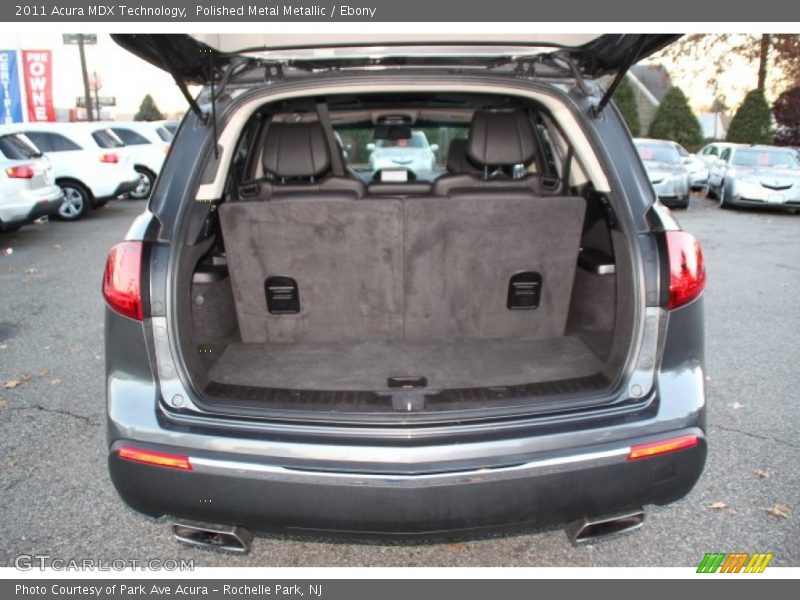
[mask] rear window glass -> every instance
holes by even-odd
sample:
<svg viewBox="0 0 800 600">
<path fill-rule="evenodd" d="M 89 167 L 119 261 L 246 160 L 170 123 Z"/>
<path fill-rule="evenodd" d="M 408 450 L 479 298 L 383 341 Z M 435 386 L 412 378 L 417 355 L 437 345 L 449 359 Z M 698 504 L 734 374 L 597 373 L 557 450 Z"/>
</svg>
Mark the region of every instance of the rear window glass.
<svg viewBox="0 0 800 600">
<path fill-rule="evenodd" d="M 348 168 L 367 182 L 371 181 L 375 172 L 379 170 L 398 169 L 406 169 L 412 173 L 408 180 L 432 181 L 446 172 L 447 152 L 452 140 L 458 138 L 467 138 L 469 129 L 467 124 L 449 124 L 442 124 L 419 126 L 412 129 L 410 138 L 397 140 L 387 139 L 376 139 L 374 125 L 348 126 L 335 127 L 336 136 Z"/>
<path fill-rule="evenodd" d="M 27 131 L 25 133 L 38 148 L 44 152 L 76 151 L 83 149 L 79 145 L 63 135 L 51 132 Z"/>
<path fill-rule="evenodd" d="M 113 132 L 120 138 L 125 145 L 139 145 L 150 144 L 149 140 L 140 134 L 132 130 L 124 128 L 113 128 Z"/>
<path fill-rule="evenodd" d="M 172 140 L 173 136 L 171 132 L 164 127 L 156 127 L 156 132 L 162 141 L 169 142 Z"/>
<path fill-rule="evenodd" d="M 680 157 L 677 150 L 674 146 L 662 144 L 645 144 L 637 143 L 636 146 L 641 159 L 645 161 L 654 161 L 666 163 L 680 163 Z"/>
<path fill-rule="evenodd" d="M 0 136 L 0 152 L 6 159 L 21 160 L 39 157 L 42 153 L 24 134 L 17 133 Z"/>
<path fill-rule="evenodd" d="M 123 141 L 110 129 L 103 129 L 92 132 L 92 136 L 99 147 L 106 149 L 120 147 L 125 145 Z"/>
<path fill-rule="evenodd" d="M 739 149 L 734 155 L 732 162 L 733 165 L 742 166 L 751 166 L 800 168 L 800 164 L 797 159 L 792 153 L 784 151 L 755 149 Z"/>
</svg>

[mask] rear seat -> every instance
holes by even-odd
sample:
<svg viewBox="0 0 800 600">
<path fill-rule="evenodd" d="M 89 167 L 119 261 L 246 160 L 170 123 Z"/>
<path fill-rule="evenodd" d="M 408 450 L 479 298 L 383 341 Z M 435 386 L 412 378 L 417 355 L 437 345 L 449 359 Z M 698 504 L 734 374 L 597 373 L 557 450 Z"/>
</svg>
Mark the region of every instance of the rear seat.
<svg viewBox="0 0 800 600">
<path fill-rule="evenodd" d="M 428 340 L 486 338 L 544 338 L 564 335 L 586 202 L 581 197 L 537 196 L 527 178 L 488 180 L 481 175 L 449 175 L 450 182 L 442 186 L 450 200 L 434 195 L 404 198 L 355 197 L 349 184 L 331 191 L 324 175 L 328 149 L 323 138 L 308 130 L 284 126 L 278 132 L 282 138 L 299 136 L 288 144 L 295 151 L 279 157 L 280 147 L 265 153 L 264 165 L 273 173 L 316 178 L 312 185 L 272 182 L 273 191 L 267 202 L 236 202 L 220 205 L 220 218 L 234 289 L 234 297 L 243 341 L 276 343 L 387 340 Z M 526 163 L 534 158 L 533 135 L 516 116 L 495 118 L 478 111 L 468 143 L 471 160 L 481 166 Z M 535 274 L 542 279 L 538 309 L 520 310 L 508 303 L 512 277 L 520 273 Z M 296 281 L 299 311 L 277 313 L 268 311 L 266 281 L 275 276 Z"/>
<path fill-rule="evenodd" d="M 269 125 L 265 135 L 261 159 L 265 177 L 261 179 L 245 182 L 239 186 L 239 196 L 245 200 L 269 200 L 275 193 L 288 194 L 297 194 L 336 191 L 349 194 L 357 199 L 365 195 L 366 186 L 359 178 L 345 176 L 335 176 L 328 173 L 331 167 L 330 154 L 323 127 L 318 121 L 296 123 L 276 122 Z"/>
</svg>

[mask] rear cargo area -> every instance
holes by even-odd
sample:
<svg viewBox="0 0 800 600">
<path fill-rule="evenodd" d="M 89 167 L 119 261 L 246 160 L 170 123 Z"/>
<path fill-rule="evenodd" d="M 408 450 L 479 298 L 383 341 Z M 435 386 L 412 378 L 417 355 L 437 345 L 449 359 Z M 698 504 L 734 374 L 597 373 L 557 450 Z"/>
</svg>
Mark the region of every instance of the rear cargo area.
<svg viewBox="0 0 800 600">
<path fill-rule="evenodd" d="M 495 194 L 492 198 L 466 198 L 453 202 L 436 198 L 381 199 L 230 203 L 219 208 L 221 228 L 226 241 L 226 254 L 200 261 L 192 277 L 192 349 L 201 381 L 244 389 L 269 388 L 312 391 L 388 391 L 406 384 L 431 390 L 491 388 L 575 381 L 601 374 L 595 381 L 610 381 L 620 366 L 620 348 L 627 347 L 629 326 L 625 307 L 617 302 L 619 274 L 613 259 L 612 237 L 600 212 L 583 197 L 555 196 L 535 199 Z M 535 289 L 515 286 L 515 275 L 534 274 Z M 273 303 L 289 290 L 289 311 L 275 310 Z M 267 281 L 293 282 L 271 290 Z M 604 250 L 582 248 L 584 244 L 603 246 Z"/>
</svg>

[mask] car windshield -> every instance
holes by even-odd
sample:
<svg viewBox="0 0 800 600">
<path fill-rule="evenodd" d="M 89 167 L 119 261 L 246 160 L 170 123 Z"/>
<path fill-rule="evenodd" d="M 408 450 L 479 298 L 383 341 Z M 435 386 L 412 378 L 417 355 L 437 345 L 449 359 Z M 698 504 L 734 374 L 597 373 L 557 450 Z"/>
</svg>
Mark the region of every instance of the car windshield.
<svg viewBox="0 0 800 600">
<path fill-rule="evenodd" d="M 641 159 L 645 161 L 654 161 L 673 164 L 680 164 L 680 157 L 678 151 L 674 146 L 666 144 L 655 144 L 637 143 L 636 146 Z"/>
<path fill-rule="evenodd" d="M 42 153 L 24 134 L 18 133 L 6 135 L 0 137 L 0 153 L 6 158 L 16 160 L 21 160 L 40 157 Z"/>
<path fill-rule="evenodd" d="M 737 150 L 734 154 L 732 164 L 738 166 L 767 167 L 777 167 L 800 168 L 800 163 L 797 158 L 787 151 L 749 148 Z"/>
</svg>

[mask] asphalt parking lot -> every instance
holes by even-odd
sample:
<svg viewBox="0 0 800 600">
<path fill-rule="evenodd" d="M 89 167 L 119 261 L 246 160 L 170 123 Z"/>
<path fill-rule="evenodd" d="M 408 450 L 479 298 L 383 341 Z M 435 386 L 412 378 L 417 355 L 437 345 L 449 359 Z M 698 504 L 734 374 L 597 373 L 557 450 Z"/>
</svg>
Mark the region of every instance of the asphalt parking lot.
<svg viewBox="0 0 800 600">
<path fill-rule="evenodd" d="M 722 210 L 709 201 L 693 197 L 690 209 L 675 213 L 684 228 L 698 236 L 705 252 L 709 281 L 705 296 L 710 454 L 705 474 L 686 499 L 665 508 L 650 508 L 645 526 L 639 531 L 587 547 L 571 547 L 562 530 L 493 535 L 440 542 L 355 540 L 284 536 L 258 536 L 249 555 L 239 556 L 187 548 L 173 541 L 166 523 L 141 517 L 124 506 L 111 486 L 106 469 L 103 361 L 103 305 L 100 282 L 106 254 L 143 207 L 141 203 L 117 200 L 78 223 L 44 223 L 0 236 L 0 382 L 0 540 L 0 565 L 10 565 L 18 554 L 45 554 L 60 558 L 148 559 L 191 558 L 196 566 L 696 566 L 706 552 L 774 552 L 772 566 L 800 566 L 800 460 L 800 377 L 797 365 L 800 358 L 800 215 Z"/>
</svg>

